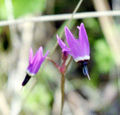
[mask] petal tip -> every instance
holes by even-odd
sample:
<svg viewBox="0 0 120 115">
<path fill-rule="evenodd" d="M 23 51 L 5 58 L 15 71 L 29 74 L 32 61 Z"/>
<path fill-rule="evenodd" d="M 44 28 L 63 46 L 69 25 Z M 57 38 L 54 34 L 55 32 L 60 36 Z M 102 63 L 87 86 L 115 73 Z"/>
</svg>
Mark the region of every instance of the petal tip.
<svg viewBox="0 0 120 115">
<path fill-rule="evenodd" d="M 39 50 L 43 50 L 43 48 L 44 47 L 40 46 Z"/>
<path fill-rule="evenodd" d="M 76 26 L 78 27 L 76 28 L 80 30 L 80 26 Z"/>
<path fill-rule="evenodd" d="M 56 36 L 57 40 L 60 40 L 60 36 L 59 38 L 58 33 Z"/>
<path fill-rule="evenodd" d="M 65 31 L 69 31 L 69 29 L 66 25 L 64 28 Z"/>
<path fill-rule="evenodd" d="M 84 25 L 83 21 L 80 25 L 80 26 L 84 26 Z"/>
<path fill-rule="evenodd" d="M 49 50 L 47 50 L 46 55 L 45 53 L 44 58 L 46 58 L 49 53 Z"/>
<path fill-rule="evenodd" d="M 29 55 L 29 63 L 32 63 L 33 57 L 33 52 L 32 48 L 30 48 Z"/>
<path fill-rule="evenodd" d="M 81 28 L 85 28 L 84 25 L 83 21 L 80 25 L 81 26 L 77 26 L 78 29 L 81 30 Z"/>
<path fill-rule="evenodd" d="M 85 29 L 84 23 L 81 23 L 80 27 Z"/>
</svg>

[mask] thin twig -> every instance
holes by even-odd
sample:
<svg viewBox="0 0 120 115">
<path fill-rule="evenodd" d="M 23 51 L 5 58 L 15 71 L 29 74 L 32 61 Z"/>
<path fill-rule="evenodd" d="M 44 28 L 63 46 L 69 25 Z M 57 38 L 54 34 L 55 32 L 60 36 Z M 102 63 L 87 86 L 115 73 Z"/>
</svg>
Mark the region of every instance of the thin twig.
<svg viewBox="0 0 120 115">
<path fill-rule="evenodd" d="M 81 5 L 83 1 L 84 0 L 80 0 L 74 10 L 69 21 L 68 21 L 67 25 L 69 25 L 70 21 L 71 22 L 75 15 L 77 11 Z"/>
<path fill-rule="evenodd" d="M 67 70 L 73 58 L 71 56 L 70 59 L 69 59 L 67 64 L 66 65 L 66 70 Z"/>
<path fill-rule="evenodd" d="M 59 14 L 55 15 L 48 15 L 35 17 L 27 18 L 22 18 L 14 20 L 2 21 L 0 21 L 0 26 L 14 25 L 17 24 L 28 22 L 43 22 L 54 21 L 58 21 L 71 19 L 72 15 L 73 14 Z M 97 11 L 91 12 L 87 12 L 81 13 L 83 12 L 77 13 L 75 13 L 73 17 L 73 19 L 79 19 L 88 18 L 92 18 L 104 16 L 120 16 L 120 10 L 115 10 L 117 11 L 113 10 L 115 11 L 101 11 L 95 12 Z"/>
<path fill-rule="evenodd" d="M 69 20 L 66 25 L 69 25 L 72 20 L 73 20 L 74 16 L 76 13 L 81 4 L 82 4 L 83 0 L 79 0 L 79 1 L 73 12 L 70 17 Z M 51 56 L 57 47 L 58 45 L 57 41 L 55 45 L 55 46 L 52 51 L 51 54 Z M 64 30 L 63 30 L 60 35 L 60 37 L 62 37 L 64 32 Z"/>
<path fill-rule="evenodd" d="M 59 66 L 56 62 L 51 59 L 52 58 L 47 57 L 46 59 L 49 61 L 59 70 L 60 67 Z"/>
</svg>

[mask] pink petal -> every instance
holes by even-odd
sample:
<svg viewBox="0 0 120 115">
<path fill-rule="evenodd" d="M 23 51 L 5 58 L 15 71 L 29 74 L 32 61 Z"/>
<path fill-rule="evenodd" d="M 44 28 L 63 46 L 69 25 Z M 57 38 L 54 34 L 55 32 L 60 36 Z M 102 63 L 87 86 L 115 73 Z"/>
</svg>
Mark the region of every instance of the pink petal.
<svg viewBox="0 0 120 115">
<path fill-rule="evenodd" d="M 60 37 L 58 35 L 56 36 L 57 38 L 58 43 L 62 49 L 63 52 L 66 52 L 64 51 L 69 52 L 70 51 L 70 47 L 69 49 L 66 44 L 62 41 Z"/>
<path fill-rule="evenodd" d="M 33 71 L 36 75 L 36 72 L 34 71 L 39 70 L 40 66 L 39 67 L 40 64 L 39 63 L 41 62 L 42 58 L 42 47 L 40 47 L 37 52 L 35 56 L 34 57 L 32 68 L 33 68 Z"/>
<path fill-rule="evenodd" d="M 82 22 L 79 28 L 78 26 L 79 32 L 79 39 L 80 45 L 82 49 L 82 51 L 81 49 L 82 55 L 89 56 L 90 54 L 90 50 L 88 38 L 87 33 L 86 31 L 83 23 Z"/>
<path fill-rule="evenodd" d="M 46 58 L 49 52 L 48 50 L 44 56 L 44 58 Z"/>
<path fill-rule="evenodd" d="M 30 48 L 29 57 L 29 64 L 31 64 L 33 60 L 33 52 L 32 48 Z"/>
<path fill-rule="evenodd" d="M 43 49 L 42 45 L 39 49 L 39 53 L 40 57 L 43 57 Z"/>
<path fill-rule="evenodd" d="M 73 58 L 76 58 L 81 50 L 80 47 L 78 40 L 76 39 L 75 38 L 66 25 L 65 29 L 65 33 L 67 41 L 71 51 L 71 56 L 72 54 Z"/>
</svg>

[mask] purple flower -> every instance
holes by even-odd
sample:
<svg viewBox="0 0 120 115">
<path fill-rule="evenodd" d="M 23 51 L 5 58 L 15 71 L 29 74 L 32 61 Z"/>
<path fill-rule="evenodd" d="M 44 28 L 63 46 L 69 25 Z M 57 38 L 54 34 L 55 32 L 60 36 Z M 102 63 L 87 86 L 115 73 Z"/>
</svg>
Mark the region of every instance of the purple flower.
<svg viewBox="0 0 120 115">
<path fill-rule="evenodd" d="M 62 52 L 66 54 L 66 53 L 71 55 L 74 59 L 76 62 L 87 60 L 91 59 L 90 58 L 90 50 L 88 38 L 85 28 L 83 23 L 81 23 L 81 25 L 77 27 L 79 30 L 79 37 L 77 40 L 70 31 L 66 25 L 65 28 L 65 34 L 67 42 L 69 46 L 69 47 L 62 41 L 58 35 L 57 34 L 57 39 L 58 43 L 62 49 Z"/>
<path fill-rule="evenodd" d="M 33 54 L 32 48 L 30 49 L 29 58 L 29 64 L 27 70 L 27 74 L 29 74 L 31 76 L 35 75 L 39 70 L 39 69 L 41 65 L 44 61 L 47 55 L 48 55 L 48 50 L 47 52 L 44 57 L 43 54 L 43 49 L 41 46 L 36 53 L 34 57 Z"/>
<path fill-rule="evenodd" d="M 47 52 L 44 57 L 43 54 L 43 49 L 41 46 L 36 53 L 34 57 L 33 54 L 32 48 L 30 49 L 29 60 L 29 64 L 27 69 L 27 73 L 22 83 L 22 86 L 25 86 L 29 80 L 30 80 L 31 76 L 35 75 L 39 70 L 41 65 L 44 61 L 48 54 L 48 50 Z"/>
</svg>

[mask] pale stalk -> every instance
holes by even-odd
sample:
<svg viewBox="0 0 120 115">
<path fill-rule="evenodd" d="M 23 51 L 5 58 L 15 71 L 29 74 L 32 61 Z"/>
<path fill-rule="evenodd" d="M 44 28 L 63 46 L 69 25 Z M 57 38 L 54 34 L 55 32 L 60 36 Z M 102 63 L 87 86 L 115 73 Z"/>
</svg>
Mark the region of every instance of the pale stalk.
<svg viewBox="0 0 120 115">
<path fill-rule="evenodd" d="M 29 22 L 35 22 L 33 23 L 39 22 L 43 22 L 58 21 L 67 20 L 71 19 L 72 13 L 65 13 L 67 14 L 62 14 L 48 15 L 38 16 L 34 17 L 22 18 L 11 20 L 6 20 L 0 21 L 0 26 L 16 25 L 19 24 Z M 83 12 L 75 13 L 74 16 L 73 20 L 74 19 L 78 19 L 93 18 L 97 18 L 99 17 L 110 16 L 108 17 L 112 16 L 119 17 L 120 15 L 120 10 L 109 10 L 107 11 L 99 11 Z"/>
<path fill-rule="evenodd" d="M 62 115 L 63 111 L 64 103 L 64 99 L 65 91 L 64 93 L 65 85 L 65 75 L 63 74 L 61 74 L 61 104 L 60 115 Z"/>
</svg>

